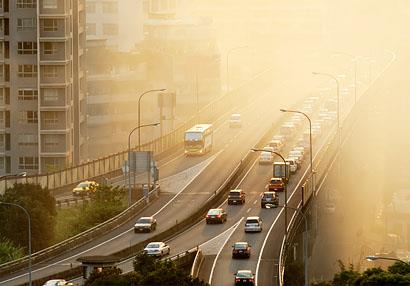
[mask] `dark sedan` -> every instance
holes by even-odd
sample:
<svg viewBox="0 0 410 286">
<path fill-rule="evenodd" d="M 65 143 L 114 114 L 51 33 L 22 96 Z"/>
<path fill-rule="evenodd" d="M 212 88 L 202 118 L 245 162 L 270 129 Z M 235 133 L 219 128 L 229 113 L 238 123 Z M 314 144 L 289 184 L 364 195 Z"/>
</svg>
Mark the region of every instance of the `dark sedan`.
<svg viewBox="0 0 410 286">
<path fill-rule="evenodd" d="M 227 214 L 223 209 L 217 208 L 219 209 L 210 209 L 207 214 L 206 217 L 206 222 L 207 224 L 218 223 L 222 223 L 226 222 L 227 218 Z"/>
<path fill-rule="evenodd" d="M 233 247 L 232 254 L 232 258 L 249 258 L 251 254 L 251 248 L 248 242 L 237 242 L 231 247 Z"/>
<path fill-rule="evenodd" d="M 235 272 L 235 285 L 241 285 L 254 286 L 255 284 L 255 276 L 252 272 L 251 270 L 238 270 L 236 274 Z"/>
</svg>

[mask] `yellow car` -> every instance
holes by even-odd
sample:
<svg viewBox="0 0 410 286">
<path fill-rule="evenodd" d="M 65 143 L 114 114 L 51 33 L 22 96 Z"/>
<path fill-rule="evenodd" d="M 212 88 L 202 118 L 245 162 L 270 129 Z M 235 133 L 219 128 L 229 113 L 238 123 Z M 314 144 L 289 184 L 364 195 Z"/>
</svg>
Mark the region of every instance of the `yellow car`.
<svg viewBox="0 0 410 286">
<path fill-rule="evenodd" d="M 72 190 L 72 194 L 75 196 L 78 196 L 87 195 L 93 192 L 95 192 L 99 184 L 93 181 L 85 181 L 80 183 Z"/>
</svg>

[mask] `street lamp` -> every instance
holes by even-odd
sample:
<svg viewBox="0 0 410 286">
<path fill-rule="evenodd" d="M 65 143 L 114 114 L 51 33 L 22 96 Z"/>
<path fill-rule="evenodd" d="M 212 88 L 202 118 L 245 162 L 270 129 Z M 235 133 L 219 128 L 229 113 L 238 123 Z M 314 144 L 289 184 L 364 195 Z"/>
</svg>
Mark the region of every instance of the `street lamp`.
<svg viewBox="0 0 410 286">
<path fill-rule="evenodd" d="M 284 157 L 279 153 L 274 151 L 261 149 L 253 148 L 252 147 L 251 151 L 256 152 L 269 152 L 273 154 L 275 154 L 281 158 L 284 163 L 285 173 L 285 178 L 287 178 L 287 163 Z M 287 184 L 286 182 L 284 187 L 285 199 L 285 236 L 287 236 Z"/>
<path fill-rule="evenodd" d="M 226 57 L 226 68 L 227 84 L 226 82 L 227 88 L 227 92 L 231 91 L 230 90 L 229 85 L 229 55 L 234 51 L 245 48 L 248 48 L 248 46 L 236 46 L 238 47 L 234 47 L 229 50 L 228 51 Z"/>
<path fill-rule="evenodd" d="M 0 179 L 4 179 L 18 177 L 25 177 L 27 176 L 27 172 L 21 172 L 16 174 L 12 174 L 4 175 L 0 176 Z"/>
<path fill-rule="evenodd" d="M 28 221 L 28 239 L 29 247 L 28 245 L 29 257 L 29 272 L 28 270 L 29 278 L 29 286 L 33 285 L 32 284 L 32 256 L 31 251 L 32 253 L 31 247 L 32 243 L 31 242 L 31 218 L 29 213 L 24 207 L 20 205 L 15 203 L 11 203 L 5 202 L 0 201 L 0 206 L 1 204 L 5 205 L 14 206 L 19 208 L 22 210 L 23 210 L 27 217 Z"/>
<path fill-rule="evenodd" d="M 312 140 L 312 125 L 310 117 L 305 113 L 301 111 L 296 110 L 280 109 L 281 112 L 296 113 L 304 115 L 307 119 L 309 123 L 310 133 L 309 131 L 310 139 L 309 137 L 310 143 L 309 141 L 310 149 L 310 164 L 311 178 L 313 178 L 313 154 L 312 147 L 313 149 Z"/>
<path fill-rule="evenodd" d="M 410 263 L 397 258 L 389 257 L 380 256 L 376 255 L 371 255 L 366 257 L 366 260 L 370 261 L 381 260 L 387 260 L 400 262 L 405 264 L 409 266 L 410 266 Z"/>
<path fill-rule="evenodd" d="M 311 72 L 315 75 L 320 75 L 332 78 L 336 82 L 337 86 L 337 127 L 339 136 L 338 137 L 338 143 L 340 149 L 341 141 L 340 122 L 340 96 L 339 91 L 340 87 L 339 80 L 333 75 L 327 73 Z"/>
<path fill-rule="evenodd" d="M 140 125 L 131 130 L 128 137 L 128 206 L 132 205 L 131 204 L 131 167 L 130 169 L 131 163 L 131 136 L 134 131 L 139 130 L 144 127 L 152 126 L 156 126 L 160 124 L 161 123 L 154 123 L 150 124 Z M 140 150 L 140 145 L 138 145 L 138 150 Z"/>
<path fill-rule="evenodd" d="M 161 92 L 167 90 L 165 89 L 154 89 L 143 92 L 139 97 L 138 102 L 138 125 L 140 128 L 140 117 L 141 119 L 140 104 L 141 100 L 144 95 L 153 92 Z M 140 150 L 141 142 L 141 135 L 140 130 L 139 128 L 138 135 L 138 150 Z"/>
</svg>

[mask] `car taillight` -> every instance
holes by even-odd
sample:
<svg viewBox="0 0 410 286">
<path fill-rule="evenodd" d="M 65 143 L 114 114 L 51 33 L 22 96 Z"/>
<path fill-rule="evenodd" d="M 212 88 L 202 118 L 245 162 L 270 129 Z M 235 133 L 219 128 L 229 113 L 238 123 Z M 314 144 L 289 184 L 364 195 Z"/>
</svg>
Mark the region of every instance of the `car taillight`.
<svg viewBox="0 0 410 286">
<path fill-rule="evenodd" d="M 218 218 L 222 218 L 220 217 L 223 215 L 219 214 L 217 216 Z"/>
<path fill-rule="evenodd" d="M 209 218 L 210 216 L 211 215 L 206 215 L 206 218 Z"/>
<path fill-rule="evenodd" d="M 249 282 L 254 282 L 254 278 L 251 278 L 250 277 Z"/>
<path fill-rule="evenodd" d="M 242 280 L 240 278 L 236 278 L 235 281 L 236 282 L 240 282 Z"/>
</svg>

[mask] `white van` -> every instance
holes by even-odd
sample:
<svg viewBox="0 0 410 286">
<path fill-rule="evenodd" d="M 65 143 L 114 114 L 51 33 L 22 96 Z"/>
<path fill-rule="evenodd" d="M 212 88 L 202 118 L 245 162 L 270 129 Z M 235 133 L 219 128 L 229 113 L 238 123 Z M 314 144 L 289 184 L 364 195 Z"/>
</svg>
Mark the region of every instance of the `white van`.
<svg viewBox="0 0 410 286">
<path fill-rule="evenodd" d="M 269 152 L 263 151 L 265 152 L 261 152 L 260 155 L 259 160 L 259 164 L 271 164 L 273 161 L 273 154 L 270 152 Z"/>
<path fill-rule="evenodd" d="M 232 127 L 241 127 L 241 114 L 235 113 L 233 114 L 231 114 L 231 116 L 229 120 L 229 126 Z"/>
</svg>

